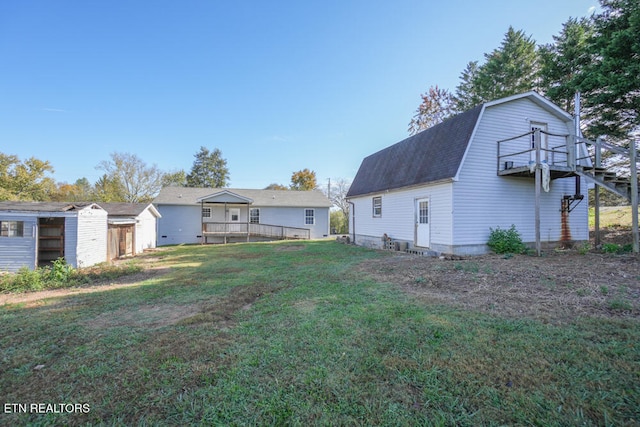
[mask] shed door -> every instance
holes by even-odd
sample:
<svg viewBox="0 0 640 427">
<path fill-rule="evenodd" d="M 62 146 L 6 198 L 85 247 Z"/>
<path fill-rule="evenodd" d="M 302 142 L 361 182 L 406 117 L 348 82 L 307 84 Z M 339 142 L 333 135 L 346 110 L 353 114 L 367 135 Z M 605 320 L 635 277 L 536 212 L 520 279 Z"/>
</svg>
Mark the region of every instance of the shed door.
<svg viewBox="0 0 640 427">
<path fill-rule="evenodd" d="M 415 245 L 421 247 L 430 247 L 429 201 L 428 199 L 416 199 L 416 240 Z"/>
</svg>

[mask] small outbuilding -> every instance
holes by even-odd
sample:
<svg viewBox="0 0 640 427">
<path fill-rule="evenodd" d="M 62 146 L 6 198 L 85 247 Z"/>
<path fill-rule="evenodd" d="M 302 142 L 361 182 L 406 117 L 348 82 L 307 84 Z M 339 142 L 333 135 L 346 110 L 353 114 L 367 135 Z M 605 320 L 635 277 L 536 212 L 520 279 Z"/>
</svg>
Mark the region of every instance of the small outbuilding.
<svg viewBox="0 0 640 427">
<path fill-rule="evenodd" d="M 162 216 L 152 204 L 138 203 L 100 203 L 100 206 L 106 210 L 108 214 L 108 258 L 109 260 L 142 253 L 146 249 L 155 248 L 157 243 L 157 220 Z"/>
<path fill-rule="evenodd" d="M 18 271 L 22 266 L 31 269 L 46 265 L 59 258 L 64 258 L 68 264 L 76 268 L 90 266 L 107 261 L 107 213 L 100 205 L 93 203 L 34 202 L 15 202 L 5 201 L 0 203 L 0 271 Z"/>
</svg>

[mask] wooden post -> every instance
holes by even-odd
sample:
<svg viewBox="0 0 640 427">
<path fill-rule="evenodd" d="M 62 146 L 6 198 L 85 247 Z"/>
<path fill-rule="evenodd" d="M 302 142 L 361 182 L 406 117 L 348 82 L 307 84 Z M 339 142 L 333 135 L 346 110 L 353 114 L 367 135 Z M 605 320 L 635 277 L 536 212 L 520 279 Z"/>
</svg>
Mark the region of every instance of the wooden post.
<svg viewBox="0 0 640 427">
<path fill-rule="evenodd" d="M 632 139 L 630 147 L 630 169 L 631 191 L 632 219 L 633 247 L 633 252 L 638 253 L 640 248 L 639 247 L 638 220 L 638 189 L 637 160 L 636 141 Z"/>
<path fill-rule="evenodd" d="M 595 204 L 594 211 L 595 241 L 594 243 L 596 248 L 600 247 L 601 243 L 600 226 L 600 199 L 599 195 L 600 191 L 600 187 L 596 182 L 594 190 L 594 199 Z M 599 169 L 601 166 L 601 140 L 599 136 L 595 142 L 595 162 L 594 167 Z M 594 178 L 596 173 L 594 169 Z"/>
<path fill-rule="evenodd" d="M 204 203 L 205 202 L 201 201 L 201 208 L 200 212 L 201 222 L 201 234 L 202 232 L 201 244 L 205 244 L 206 242 L 205 227 L 204 223 L 203 210 Z"/>
<path fill-rule="evenodd" d="M 536 152 L 535 155 L 536 160 L 535 171 L 535 228 L 536 250 L 538 256 L 541 256 L 540 220 L 540 206 L 541 184 L 541 178 L 542 180 L 540 162 L 541 154 L 540 150 L 541 140 L 541 136 L 540 129 L 536 129 L 534 132 L 534 140 Z"/>
</svg>

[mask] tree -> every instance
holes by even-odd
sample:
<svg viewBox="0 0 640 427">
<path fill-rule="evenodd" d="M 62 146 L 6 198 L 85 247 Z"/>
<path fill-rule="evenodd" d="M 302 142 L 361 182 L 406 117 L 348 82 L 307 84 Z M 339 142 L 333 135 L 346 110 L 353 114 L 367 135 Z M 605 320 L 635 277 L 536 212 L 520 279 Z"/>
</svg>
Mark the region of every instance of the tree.
<svg viewBox="0 0 640 427">
<path fill-rule="evenodd" d="M 117 201 L 133 203 L 148 202 L 152 200 L 162 187 L 164 173 L 160 171 L 156 165 L 148 166 L 144 161 L 134 154 L 113 152 L 110 156 L 111 161 L 102 161 L 96 168 L 105 172 L 100 186 L 107 193 L 101 193 L 106 197 L 116 199 L 114 200 L 101 200 L 104 201 Z"/>
<path fill-rule="evenodd" d="M 316 173 L 306 168 L 305 169 L 292 173 L 290 188 L 292 190 L 298 190 L 302 191 L 309 190 L 313 190 L 317 188 Z"/>
<path fill-rule="evenodd" d="M 169 187 L 174 186 L 179 187 L 186 186 L 187 182 L 186 176 L 186 172 L 183 170 L 177 170 L 179 171 L 165 173 L 162 180 L 162 187 Z"/>
<path fill-rule="evenodd" d="M 461 77 L 462 81 L 456 91 L 456 101 L 458 109 L 465 110 L 471 108 L 477 104 L 501 98 L 535 89 L 539 84 L 539 61 L 535 41 L 521 30 L 517 31 L 510 27 L 505 35 L 500 47 L 485 55 L 485 63 L 479 66 L 474 62 L 469 62 Z"/>
<path fill-rule="evenodd" d="M 453 96 L 445 89 L 440 89 L 437 85 L 430 87 L 426 93 L 420 95 L 422 99 L 422 103 L 418 107 L 415 114 L 409 124 L 408 132 L 412 135 L 431 127 L 443 121 L 447 118 L 452 116 L 455 112 L 454 101 Z"/>
<path fill-rule="evenodd" d="M 332 202 L 334 206 L 338 207 L 347 219 L 348 218 L 349 212 L 349 205 L 346 200 L 346 196 L 349 190 L 351 183 L 347 180 L 343 178 L 339 178 L 333 180 L 330 186 L 329 190 L 328 199 Z"/>
<path fill-rule="evenodd" d="M 482 101 L 481 97 L 474 91 L 474 83 L 477 78 L 478 72 L 479 70 L 478 61 L 472 61 L 467 64 L 465 70 L 461 73 L 460 82 L 456 89 L 455 101 L 457 111 L 466 111 L 481 103 Z"/>
<path fill-rule="evenodd" d="M 121 202 L 125 201 L 124 196 L 125 191 L 121 182 L 117 177 L 110 177 L 106 174 L 105 174 L 99 178 L 94 185 L 93 192 L 94 200 L 100 202 Z"/>
<path fill-rule="evenodd" d="M 331 228 L 336 230 L 336 232 L 342 234 L 348 232 L 350 206 L 346 199 L 346 196 L 349 190 L 350 182 L 343 178 L 333 179 L 328 189 L 329 191 L 328 197 L 335 207 L 339 208 L 339 210 L 334 210 L 330 212 L 330 224 Z"/>
<path fill-rule="evenodd" d="M 289 190 L 289 188 L 283 185 L 275 183 L 272 183 L 265 187 L 265 190 Z"/>
<path fill-rule="evenodd" d="M 226 159 L 222 158 L 222 152 L 217 148 L 210 152 L 206 147 L 201 146 L 200 151 L 194 155 L 195 159 L 191 171 L 186 177 L 187 187 L 200 187 L 221 188 L 228 186 L 229 174 Z"/>
<path fill-rule="evenodd" d="M 579 79 L 579 86 L 584 95 L 585 105 L 597 112 L 592 118 L 589 128 L 592 134 L 603 135 L 623 139 L 629 137 L 631 133 L 640 131 L 640 3 L 636 0 L 601 0 L 602 13 L 594 17 L 594 32 L 589 48 L 591 55 L 591 63 L 585 67 Z"/>
<path fill-rule="evenodd" d="M 585 18 L 578 19 L 570 18 L 564 25 L 559 36 L 553 36 L 554 42 L 543 46 L 539 49 L 541 64 L 541 85 L 546 96 L 567 111 L 572 111 L 574 107 L 574 96 L 578 89 L 578 77 L 589 63 L 588 44 L 593 32 L 593 27 L 590 21 Z"/>
<path fill-rule="evenodd" d="M 51 195 L 55 193 L 56 187 L 55 183 L 52 178 L 46 176 L 47 173 L 53 173 L 53 168 L 48 161 L 43 161 L 33 157 L 21 162 L 17 156 L 0 153 L 0 200 L 46 201 L 51 199 Z"/>
</svg>

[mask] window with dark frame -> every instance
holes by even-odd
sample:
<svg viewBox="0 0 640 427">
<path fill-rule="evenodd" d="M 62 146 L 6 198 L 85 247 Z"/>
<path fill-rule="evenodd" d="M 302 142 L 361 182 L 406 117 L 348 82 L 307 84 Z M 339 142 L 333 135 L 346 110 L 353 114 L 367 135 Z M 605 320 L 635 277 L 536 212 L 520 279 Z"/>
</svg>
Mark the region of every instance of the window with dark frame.
<svg viewBox="0 0 640 427">
<path fill-rule="evenodd" d="M 315 222 L 315 213 L 314 209 L 305 209 L 305 224 L 308 225 L 313 225 Z"/>
<path fill-rule="evenodd" d="M 210 218 L 211 216 L 211 208 L 207 208 L 202 208 L 202 217 L 205 218 Z"/>
<path fill-rule="evenodd" d="M 381 196 L 376 196 L 378 197 L 373 197 L 372 201 L 373 217 L 381 217 L 382 213 L 382 200 Z"/>
<path fill-rule="evenodd" d="M 24 237 L 24 221 L 0 221 L 0 237 Z"/>
<path fill-rule="evenodd" d="M 258 208 L 251 208 L 249 212 L 249 222 L 253 224 L 259 224 L 260 222 L 260 209 Z"/>
</svg>

